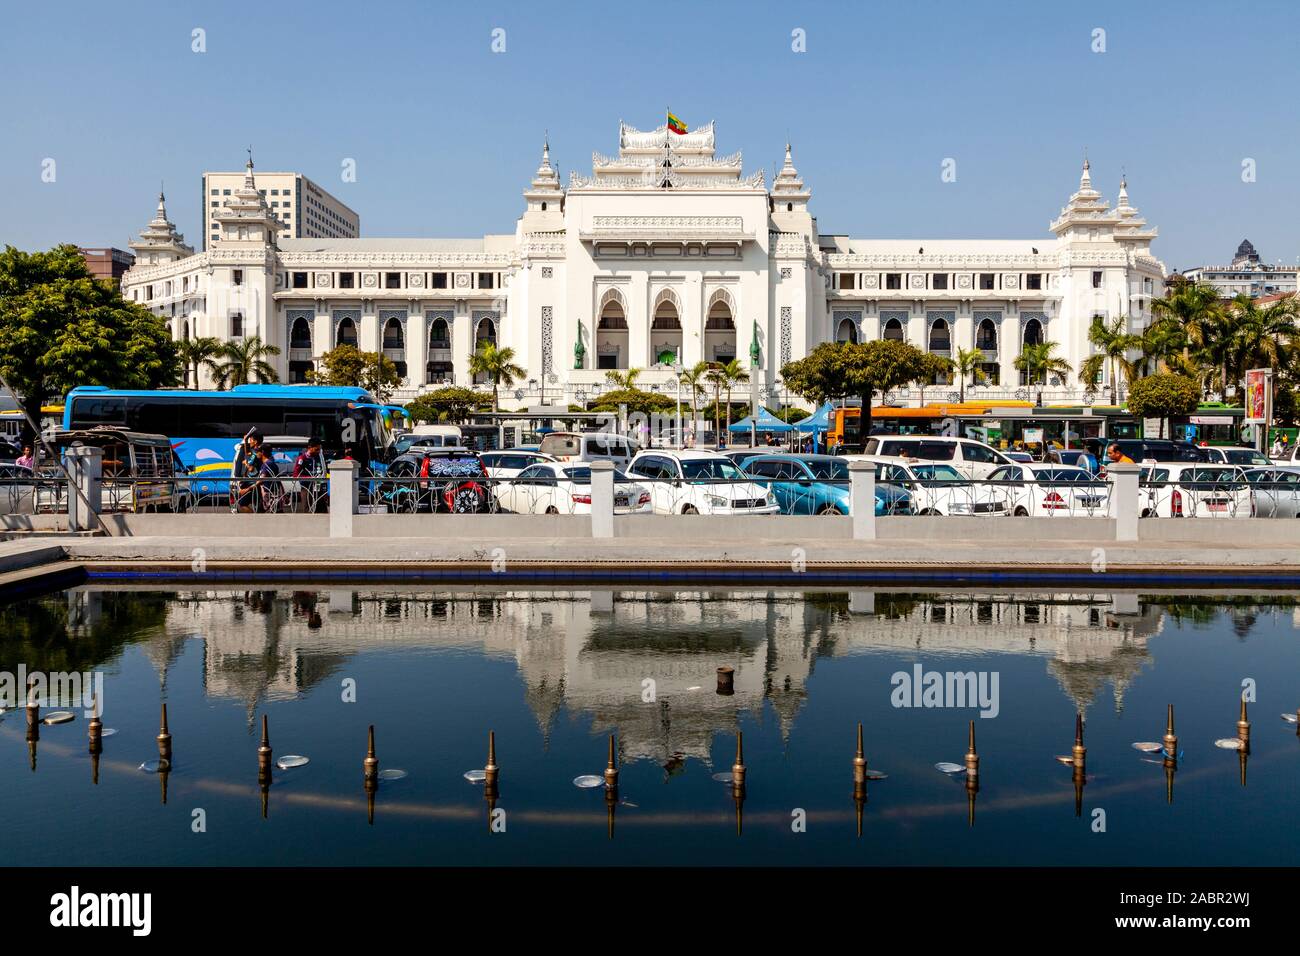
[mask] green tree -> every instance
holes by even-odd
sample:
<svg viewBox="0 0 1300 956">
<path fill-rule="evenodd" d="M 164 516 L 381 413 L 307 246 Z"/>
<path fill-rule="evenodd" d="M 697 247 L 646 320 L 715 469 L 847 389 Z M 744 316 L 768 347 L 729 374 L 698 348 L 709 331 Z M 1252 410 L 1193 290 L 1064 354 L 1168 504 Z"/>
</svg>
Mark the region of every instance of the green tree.
<svg viewBox="0 0 1300 956">
<path fill-rule="evenodd" d="M 732 397 L 733 389 L 736 385 L 747 384 L 750 380 L 750 375 L 747 369 L 735 358 L 722 366 L 726 394 L 727 420 L 727 426 L 732 425 Z"/>
<path fill-rule="evenodd" d="M 469 370 L 472 376 L 483 375 L 488 378 L 492 385 L 493 399 L 492 403 L 493 411 L 499 411 L 499 387 L 503 385 L 507 388 L 513 387 L 515 381 L 527 375 L 525 369 L 515 363 L 515 353 L 512 347 L 499 347 L 490 341 L 484 341 L 475 353 L 470 357 Z"/>
<path fill-rule="evenodd" d="M 973 378 L 973 385 L 982 384 L 987 377 L 980 367 L 985 361 L 984 352 L 978 348 L 968 349 L 959 347 L 955 358 L 952 362 L 952 368 L 958 377 L 959 385 L 959 401 L 965 402 L 965 392 L 968 379 Z"/>
<path fill-rule="evenodd" d="M 1086 384 L 1090 392 L 1095 390 L 1103 369 L 1108 370 L 1109 384 L 1109 405 L 1117 405 L 1117 382 L 1120 375 L 1130 386 L 1135 375 L 1136 366 L 1128 357 L 1128 353 L 1142 347 L 1143 337 L 1128 332 L 1128 316 L 1119 316 L 1108 323 L 1103 316 L 1094 316 L 1089 328 L 1088 340 L 1097 351 L 1084 360 L 1079 369 L 1079 379 Z"/>
<path fill-rule="evenodd" d="M 648 415 L 655 413 L 665 413 L 676 408 L 676 401 L 668 396 L 635 388 L 622 388 L 606 392 L 590 403 L 589 410 L 599 412 L 617 412 L 621 406 L 626 406 L 629 413 L 638 412 Z"/>
<path fill-rule="evenodd" d="M 177 353 L 182 366 L 183 384 L 186 388 L 198 388 L 201 370 L 206 369 L 211 372 L 215 371 L 216 361 L 222 350 L 222 342 L 216 337 L 199 337 L 190 339 L 184 339 L 177 343 Z"/>
<path fill-rule="evenodd" d="M 1296 323 L 1297 301 L 1293 298 L 1283 299 L 1261 309 L 1255 300 L 1243 295 L 1234 300 L 1228 311 L 1232 324 L 1232 348 L 1230 358 L 1230 371 L 1234 384 L 1243 382 L 1247 370 L 1254 368 L 1270 368 L 1278 372 L 1290 364 L 1296 338 L 1300 333 Z"/>
<path fill-rule="evenodd" d="M 923 352 L 922 369 L 916 380 L 920 390 L 920 404 L 925 405 L 925 388 L 936 383 L 939 376 L 948 374 L 953 370 L 955 363 L 951 358 L 933 353 Z"/>
<path fill-rule="evenodd" d="M 708 364 L 704 377 L 706 383 L 713 388 L 713 414 L 715 425 L 715 442 L 721 443 L 723 439 L 720 424 L 720 404 L 722 391 L 726 384 L 726 374 L 723 365 L 715 362 Z"/>
<path fill-rule="evenodd" d="M 925 353 L 911 344 L 890 339 L 872 341 L 860 344 L 845 342 L 820 344 L 805 358 L 785 364 L 781 370 L 782 378 L 791 390 L 819 406 L 830 399 L 857 396 L 861 398 L 863 422 L 870 423 L 873 396 L 877 392 L 883 393 L 917 380 L 927 372 Z M 863 428 L 863 435 L 869 434 L 869 424 Z"/>
<path fill-rule="evenodd" d="M 1173 360 L 1182 356 L 1187 346 L 1187 334 L 1182 325 L 1176 320 L 1167 316 L 1156 317 L 1142 333 L 1140 348 L 1142 355 L 1142 363 L 1147 373 L 1168 371 Z"/>
<path fill-rule="evenodd" d="M 0 255 L 0 374 L 20 394 L 23 407 L 33 421 L 40 421 L 40 408 L 49 398 L 60 398 L 77 385 L 151 389 L 177 385 L 182 369 L 165 320 L 136 304 L 125 301 L 111 283 L 94 280 L 75 245 L 59 245 L 47 252 L 27 253 L 7 245 Z"/>
<path fill-rule="evenodd" d="M 1187 376 L 1174 373 L 1158 373 L 1134 381 L 1128 393 L 1127 406 L 1131 413 L 1144 418 L 1157 417 L 1161 420 L 1161 438 L 1166 433 L 1166 421 L 1171 417 L 1191 414 L 1195 411 L 1201 399 L 1201 390 L 1197 381 Z"/>
<path fill-rule="evenodd" d="M 355 387 L 365 389 L 380 402 L 386 402 L 402 380 L 395 363 L 380 352 L 364 352 L 350 344 L 341 344 L 321 356 L 319 368 L 308 372 L 308 380 L 315 384 L 342 387 Z"/>
<path fill-rule="evenodd" d="M 1073 370 L 1071 366 L 1065 359 L 1055 355 L 1059 343 L 1048 341 L 1024 345 L 1022 353 L 1014 359 L 1014 367 L 1027 373 L 1027 381 L 1029 385 L 1039 384 L 1045 387 L 1049 375 L 1056 374 L 1066 381 Z M 1040 405 L 1042 392 L 1040 387 L 1038 398 Z M 1042 382 L 1036 382 L 1040 377 Z"/>
<path fill-rule="evenodd" d="M 267 359 L 281 353 L 278 347 L 265 344 L 259 336 L 255 335 L 247 338 L 224 343 L 219 354 L 213 360 L 212 370 L 216 388 L 222 390 L 246 383 L 270 383 L 278 381 L 278 375 Z"/>
<path fill-rule="evenodd" d="M 454 386 L 445 386 L 420 395 L 406 404 L 405 408 L 416 422 L 427 423 L 438 423 L 443 422 L 457 424 L 467 421 L 472 412 L 486 408 L 490 404 L 483 394 L 472 389 Z"/>
<path fill-rule="evenodd" d="M 690 394 L 691 414 L 691 426 L 693 430 L 699 414 L 698 409 L 698 399 L 703 391 L 703 384 L 710 364 L 701 360 L 689 369 L 683 369 L 679 377 L 680 384 L 688 389 Z"/>
</svg>

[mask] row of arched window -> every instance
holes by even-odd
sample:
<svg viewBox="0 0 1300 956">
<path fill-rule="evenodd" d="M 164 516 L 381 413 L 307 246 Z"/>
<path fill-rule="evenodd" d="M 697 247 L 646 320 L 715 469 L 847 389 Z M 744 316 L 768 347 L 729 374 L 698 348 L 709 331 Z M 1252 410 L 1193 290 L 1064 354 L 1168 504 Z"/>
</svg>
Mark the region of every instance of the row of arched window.
<svg viewBox="0 0 1300 956">
<path fill-rule="evenodd" d="M 952 331 L 948 321 L 940 317 L 931 324 L 927 341 L 927 349 L 932 352 L 946 352 L 952 349 Z M 976 330 L 975 347 L 986 352 L 997 351 L 998 335 L 995 323 L 989 319 L 983 319 Z M 858 323 L 849 318 L 842 318 L 837 325 L 835 338 L 837 342 L 858 342 L 860 333 Z M 1042 344 L 1044 336 L 1042 323 L 1037 319 L 1030 319 L 1024 326 L 1022 334 L 1022 345 Z M 892 317 L 884 323 L 881 338 L 888 340 L 904 341 L 906 337 L 903 321 Z"/>
<path fill-rule="evenodd" d="M 290 331 L 290 348 L 296 350 L 313 350 L 313 336 L 311 321 L 304 317 L 294 319 Z M 382 350 L 391 351 L 404 349 L 406 336 L 403 321 L 397 318 L 390 318 L 385 323 L 382 336 Z M 429 327 L 428 348 L 433 349 L 451 349 L 450 327 L 448 321 L 440 317 L 434 319 Z M 347 345 L 358 346 L 359 340 L 357 323 L 350 317 L 344 317 L 335 325 L 334 346 Z M 488 342 L 495 344 L 497 337 L 496 323 L 490 318 L 484 317 L 478 321 L 475 339 L 476 345 Z"/>
</svg>

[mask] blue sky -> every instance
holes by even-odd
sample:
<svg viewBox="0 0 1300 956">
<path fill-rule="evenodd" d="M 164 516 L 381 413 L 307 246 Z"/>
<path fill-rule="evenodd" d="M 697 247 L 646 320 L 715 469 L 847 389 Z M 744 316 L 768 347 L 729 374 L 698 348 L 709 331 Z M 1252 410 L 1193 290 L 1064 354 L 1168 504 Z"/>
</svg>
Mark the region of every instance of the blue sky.
<svg viewBox="0 0 1300 956">
<path fill-rule="evenodd" d="M 259 168 L 305 172 L 361 214 L 363 235 L 469 237 L 512 230 L 546 130 L 561 171 L 589 171 L 591 151 L 615 152 L 618 120 L 653 128 L 669 106 L 692 127 L 716 119 L 720 152 L 744 151 L 746 170 L 773 170 L 789 134 L 822 231 L 871 238 L 1047 238 L 1047 224 L 1076 186 L 1085 146 L 1096 185 L 1112 202 L 1126 168 L 1132 201 L 1161 233 L 1154 250 L 1172 269 L 1227 260 L 1244 236 L 1270 261 L 1297 261 L 1297 39 L 1300 5 L 1292 3 L 697 3 L 610 4 L 138 2 L 35 4 L 5 0 L 0 69 L 8 95 L 0 119 L 0 241 L 31 249 L 61 242 L 123 246 L 151 217 L 160 179 L 166 182 L 170 216 L 197 247 L 202 170 L 239 168 L 251 143 Z M 191 52 L 193 29 L 206 30 L 207 53 Z M 343 159 L 356 159 L 357 182 L 341 182 Z M 944 159 L 956 159 L 956 182 L 940 181 Z M 505 53 L 491 52 L 492 30 L 505 29 Z M 55 183 L 40 181 L 45 158 L 57 162 Z M 795 28 L 806 30 L 806 53 L 791 51 Z M 1255 160 L 1256 182 L 1242 182 L 1244 159 Z M 1105 53 L 1092 52 L 1096 28 L 1105 29 Z"/>
</svg>

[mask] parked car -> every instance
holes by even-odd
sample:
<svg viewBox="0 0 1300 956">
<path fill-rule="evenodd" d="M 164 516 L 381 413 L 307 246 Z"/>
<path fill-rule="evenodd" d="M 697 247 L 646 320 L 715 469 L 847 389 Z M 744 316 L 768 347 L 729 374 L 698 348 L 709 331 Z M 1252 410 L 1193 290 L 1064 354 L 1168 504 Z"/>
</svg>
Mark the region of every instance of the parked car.
<svg viewBox="0 0 1300 956">
<path fill-rule="evenodd" d="M 1140 471 L 1140 515 L 1146 517 L 1251 517 L 1253 503 L 1252 490 L 1244 475 L 1244 470 L 1238 466 L 1195 463 L 1158 463 Z"/>
<path fill-rule="evenodd" d="M 35 477 L 31 469 L 19 465 L 14 461 L 0 461 L 0 514 L 32 514 L 34 509 Z"/>
<path fill-rule="evenodd" d="M 1036 460 L 1033 455 L 1024 451 L 1011 450 L 999 452 L 1011 462 L 1026 463 L 1032 462 Z"/>
<path fill-rule="evenodd" d="M 489 476 L 495 480 L 513 479 L 532 465 L 556 461 L 552 456 L 543 454 L 537 451 L 518 448 L 513 448 L 500 451 L 483 452 L 480 457 Z"/>
<path fill-rule="evenodd" d="M 971 479 L 987 478 L 994 469 L 1010 463 L 1009 459 L 988 445 L 973 439 L 933 436 L 872 435 L 866 441 L 863 452 L 864 457 L 902 458 L 948 463 L 965 477 Z"/>
<path fill-rule="evenodd" d="M 651 490 L 655 514 L 775 514 L 781 509 L 771 490 L 753 481 L 724 456 L 713 452 L 689 450 L 653 450 L 638 453 L 627 470 L 630 478 L 646 480 Z"/>
<path fill-rule="evenodd" d="M 427 510 L 460 513 L 494 512 L 497 508 L 497 500 L 490 490 L 491 480 L 478 453 L 462 448 L 439 448 L 401 455 L 389 464 L 386 477 L 362 482 L 369 493 L 363 496 L 371 509 L 410 512 Z"/>
<path fill-rule="evenodd" d="M 495 489 L 498 504 L 503 509 L 514 513 L 591 514 L 591 469 L 589 465 L 575 465 L 556 462 L 540 462 L 525 468 L 513 480 L 499 484 Z M 650 488 L 631 480 L 627 473 L 614 469 L 614 512 L 618 514 L 649 513 L 654 509 Z"/>
<path fill-rule="evenodd" d="M 584 433 L 556 431 L 543 436 L 539 445 L 539 451 L 557 461 L 566 462 L 605 460 L 613 462 L 617 467 L 626 468 L 640 448 L 635 439 L 610 432 L 601 431 Z"/>
<path fill-rule="evenodd" d="M 1011 514 L 1015 516 L 1107 517 L 1111 486 L 1081 467 L 1040 462 L 1005 466 L 990 474 L 990 481 L 1007 482 L 995 490 L 1004 497 Z"/>
<path fill-rule="evenodd" d="M 1300 518 L 1300 466 L 1274 465 L 1267 468 L 1253 468 L 1245 470 L 1244 477 L 1251 487 L 1254 516 L 1259 517 Z"/>
<path fill-rule="evenodd" d="M 987 485 L 971 481 L 951 464 L 927 462 L 910 459 L 863 455 L 854 457 L 875 463 L 877 480 L 904 488 L 911 496 L 914 513 L 921 515 L 1004 515 L 1008 512 L 1005 498 Z"/>
<path fill-rule="evenodd" d="M 1248 468 L 1253 467 L 1266 467 L 1272 464 L 1271 460 L 1265 455 L 1256 449 L 1246 447 L 1202 446 L 1206 456 L 1205 460 L 1212 463 L 1237 465 Z"/>
<path fill-rule="evenodd" d="M 851 511 L 850 476 L 845 458 L 826 455 L 754 455 L 741 462 L 741 470 L 767 484 L 775 496 L 782 514 L 850 515 Z M 899 485 L 879 482 L 875 486 L 874 510 L 876 515 L 904 515 L 913 513 L 911 495 Z"/>
</svg>

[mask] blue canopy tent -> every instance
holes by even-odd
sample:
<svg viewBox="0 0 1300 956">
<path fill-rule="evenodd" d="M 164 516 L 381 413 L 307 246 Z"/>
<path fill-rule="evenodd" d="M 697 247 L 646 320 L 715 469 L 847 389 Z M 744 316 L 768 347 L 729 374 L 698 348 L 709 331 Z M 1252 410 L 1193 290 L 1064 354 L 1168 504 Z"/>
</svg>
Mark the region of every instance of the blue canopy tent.
<svg viewBox="0 0 1300 956">
<path fill-rule="evenodd" d="M 825 451 L 825 433 L 830 427 L 831 418 L 836 408 L 833 403 L 827 402 L 806 418 L 795 422 L 794 426 L 803 434 L 810 434 L 814 436 L 814 449 L 818 451 Z"/>
<path fill-rule="evenodd" d="M 751 445 L 756 445 L 757 433 L 772 433 L 785 434 L 795 430 L 795 425 L 782 421 L 765 408 L 760 408 L 758 415 L 747 417 L 729 426 L 728 431 L 732 433 L 740 433 L 749 432 L 751 437 Z"/>
</svg>

